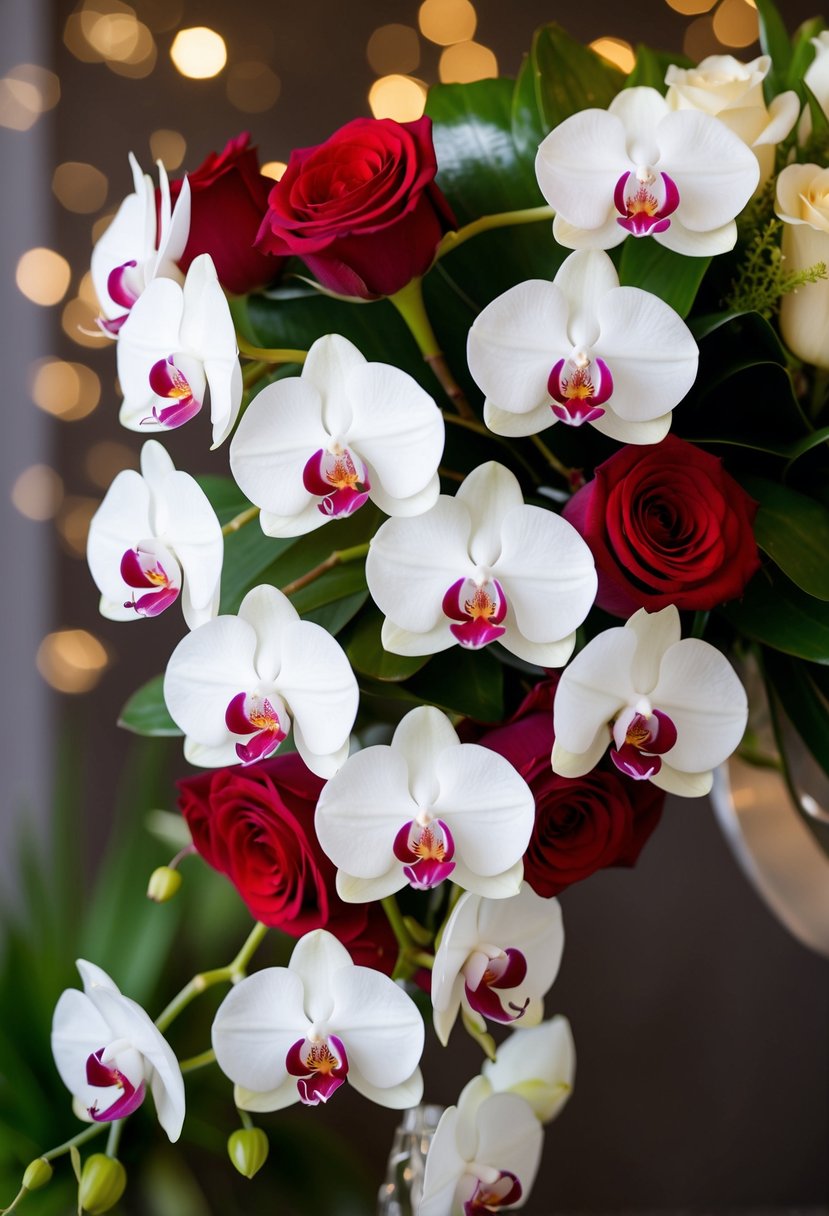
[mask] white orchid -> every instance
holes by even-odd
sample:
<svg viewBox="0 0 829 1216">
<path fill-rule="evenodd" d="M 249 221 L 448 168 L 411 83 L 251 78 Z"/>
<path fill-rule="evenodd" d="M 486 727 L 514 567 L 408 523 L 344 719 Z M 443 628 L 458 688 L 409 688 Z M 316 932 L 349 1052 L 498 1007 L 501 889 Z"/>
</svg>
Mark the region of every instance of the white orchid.
<svg viewBox="0 0 829 1216">
<path fill-rule="evenodd" d="M 555 740 L 551 767 L 561 776 L 578 777 L 592 770 L 611 743 L 611 759 L 622 772 L 635 779 L 648 779 L 665 791 L 691 797 L 707 793 L 711 787 L 713 769 L 729 757 L 741 740 L 747 720 L 747 695 L 730 664 L 715 647 L 699 639 L 682 639 L 679 612 L 672 605 L 650 615 L 642 608 L 622 627 L 608 629 L 591 640 L 564 671 L 557 687 L 554 709 Z"/>
<path fill-rule="evenodd" d="M 176 264 L 182 255 L 189 235 L 191 204 L 189 182 L 185 176 L 175 207 L 171 208 L 169 182 L 163 165 L 159 162 L 160 203 L 157 209 L 155 188 L 150 177 L 143 172 L 131 152 L 129 158 L 135 190 L 123 200 L 114 218 L 94 247 L 91 262 L 91 275 L 102 312 L 99 324 L 104 333 L 116 337 L 136 301 L 153 279 L 163 276 L 181 284 L 184 277 Z"/>
<path fill-rule="evenodd" d="M 373 538 L 366 563 L 366 577 L 372 598 L 387 618 L 382 627 L 382 644 L 391 653 L 410 655 L 437 653 L 457 643 L 474 650 L 496 640 L 518 657 L 548 667 L 562 666 L 573 650 L 576 630 L 593 604 L 597 582 L 591 551 L 575 530 L 554 512 L 525 504 L 518 481 L 505 466 L 491 461 L 468 474 L 454 499 L 442 494 L 429 512 L 415 518 L 386 520 Z"/>
<path fill-rule="evenodd" d="M 568 117 L 540 143 L 535 170 L 542 193 L 557 211 L 553 231 L 560 244 L 570 248 L 590 247 L 607 249 L 616 246 L 629 235 L 650 236 L 668 248 L 689 256 L 712 256 L 732 249 L 738 235 L 734 219 L 749 200 L 759 180 L 758 160 L 744 142 L 717 119 L 696 111 L 673 111 L 658 91 L 645 86 L 621 90 L 607 110 L 587 109 Z"/>
<path fill-rule="evenodd" d="M 509 1037 L 498 1046 L 495 1059 L 483 1062 L 482 1074 L 493 1092 L 515 1093 L 527 1100 L 541 1123 L 549 1123 L 560 1113 L 572 1093 L 575 1075 L 575 1047 L 569 1021 L 561 1015 L 533 1027 L 523 1028 L 519 1021 Z"/>
<path fill-rule="evenodd" d="M 346 1079 L 360 1094 L 381 1105 L 399 1110 L 417 1104 L 422 1096 L 422 1079 L 418 1066 L 424 1043 L 424 1024 L 411 998 L 386 975 L 373 969 L 354 965 L 346 948 L 328 931 L 316 930 L 299 939 L 288 966 L 267 968 L 239 982 L 219 1006 L 211 1034 L 219 1068 L 236 1084 L 235 1102 L 242 1110 L 275 1111 L 299 1101 L 307 1105 L 325 1104 Z"/>
<path fill-rule="evenodd" d="M 516 1094 L 493 1093 L 485 1080 L 478 1076 L 463 1089 L 456 1106 L 449 1107 L 441 1118 L 427 1153 L 422 1196 L 416 1210 L 418 1216 L 481 1216 L 504 1209 L 523 1206 L 534 1183 L 540 1161 L 543 1136 L 541 1125 L 527 1102 Z"/>
<path fill-rule="evenodd" d="M 375 745 L 354 753 L 324 787 L 317 806 L 315 826 L 320 845 L 338 868 L 337 892 L 351 903 L 383 898 L 409 884 L 418 889 L 430 889 L 448 877 L 459 886 L 497 899 L 517 894 L 523 874 L 522 859 L 534 822 L 534 800 L 528 785 L 507 760 L 482 746 L 461 743 L 447 716 L 434 707 L 421 706 L 408 713 L 396 728 L 390 745 Z"/>
<path fill-rule="evenodd" d="M 181 426 L 200 411 L 209 385 L 213 447 L 220 445 L 233 429 L 240 408 L 243 388 L 234 326 L 227 300 L 217 278 L 213 261 L 207 253 L 193 259 L 183 286 L 169 278 L 155 278 L 135 302 L 119 333 L 117 349 L 118 375 L 124 399 L 119 418 L 123 426 L 136 431 L 161 431 Z"/>
<path fill-rule="evenodd" d="M 185 1114 L 184 1082 L 175 1055 L 148 1015 L 135 1001 L 123 996 L 109 976 L 94 964 L 78 959 L 77 965 L 85 990 L 68 989 L 60 996 L 53 1016 L 52 1049 L 59 1074 L 73 1096 L 75 1107 L 93 1121 L 108 1122 L 127 1117 L 143 1103 L 149 1085 L 160 1124 L 172 1142 L 179 1138 Z"/>
<path fill-rule="evenodd" d="M 431 992 L 435 1030 L 441 1042 L 446 1044 L 459 1011 L 463 1009 L 464 1019 L 479 1031 L 485 1031 L 487 1019 L 503 1024 L 521 1020 L 522 1027 L 537 1025 L 543 1016 L 543 998 L 557 975 L 563 950 L 564 938 L 560 905 L 556 899 L 545 899 L 535 894 L 527 884 L 522 884 L 519 894 L 507 899 L 491 900 L 468 892 L 461 896 L 445 926 L 433 966 Z"/>
<path fill-rule="evenodd" d="M 685 69 L 675 65 L 669 65 L 665 78 L 668 89 L 666 97 L 669 108 L 679 110 L 696 110 L 718 118 L 754 151 L 760 167 L 759 189 L 773 173 L 776 145 L 790 133 L 800 113 L 800 102 L 796 92 L 790 91 L 777 95 L 767 107 L 762 85 L 772 66 L 771 56 L 763 55 L 745 64 L 731 55 L 712 55 L 702 60 L 696 67 Z"/>
<path fill-rule="evenodd" d="M 295 747 L 308 767 L 319 776 L 330 777 L 348 755 L 349 735 L 358 707 L 357 683 L 344 652 L 332 636 L 317 624 L 302 620 L 287 598 L 273 586 L 259 585 L 246 594 L 237 616 L 220 615 L 183 638 L 170 657 L 164 680 L 164 695 L 170 714 L 186 735 L 184 750 L 189 763 L 210 767 L 260 760 L 273 753 L 293 727 Z"/>
<path fill-rule="evenodd" d="M 141 450 L 141 473 L 126 469 L 117 475 L 90 524 L 86 555 L 92 576 L 101 593 L 100 612 L 111 620 L 131 620 L 160 614 L 180 596 L 184 617 L 191 630 L 214 617 L 218 608 L 223 557 L 222 528 L 203 490 L 188 473 L 176 470 L 169 455 L 159 442 L 150 439 Z"/>
<path fill-rule="evenodd" d="M 622 287 L 610 257 L 599 249 L 576 250 L 564 262 L 552 282 L 533 280 L 520 283 L 490 303 L 477 317 L 468 336 L 467 356 L 470 372 L 486 395 L 484 420 L 495 433 L 511 437 L 535 434 L 559 421 L 577 426 L 586 422 L 620 442 L 657 444 L 670 429 L 672 411 L 694 383 L 698 361 L 698 346 L 680 316 L 659 297 L 634 287 Z"/>
<path fill-rule="evenodd" d="M 265 387 L 248 407 L 231 445 L 230 458 L 234 478 L 251 501 L 261 507 L 260 523 L 266 534 L 280 537 L 302 535 L 333 519 L 349 516 L 370 499 L 389 515 L 418 515 L 433 505 L 439 493 L 438 465 L 444 446 L 444 424 L 437 405 L 412 377 L 391 365 L 367 362 L 358 349 L 341 335 L 329 334 L 313 342 L 299 378 L 285 379 Z"/>
</svg>

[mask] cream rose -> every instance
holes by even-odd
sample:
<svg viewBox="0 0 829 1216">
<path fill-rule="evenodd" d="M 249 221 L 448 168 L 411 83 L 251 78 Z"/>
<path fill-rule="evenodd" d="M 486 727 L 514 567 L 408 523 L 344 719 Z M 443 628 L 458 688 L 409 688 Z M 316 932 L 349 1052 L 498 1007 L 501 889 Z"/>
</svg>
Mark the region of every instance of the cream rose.
<svg viewBox="0 0 829 1216">
<path fill-rule="evenodd" d="M 765 55 L 745 64 L 730 55 L 714 55 L 705 59 L 695 68 L 683 69 L 671 64 L 666 74 L 667 100 L 672 109 L 696 109 L 721 120 L 754 151 L 760 166 L 759 191 L 773 172 L 775 145 L 788 135 L 797 120 L 800 106 L 797 94 L 793 91 L 779 94 L 767 108 L 764 98 L 763 82 L 771 66 L 771 58 Z"/>
<path fill-rule="evenodd" d="M 823 261 L 829 267 L 829 169 L 813 164 L 789 165 L 782 171 L 777 180 L 776 213 L 785 224 L 782 246 L 783 255 L 792 270 L 805 269 Z M 799 288 L 783 297 L 780 314 L 781 332 L 788 346 L 799 358 L 829 370 L 829 278 Z"/>
</svg>

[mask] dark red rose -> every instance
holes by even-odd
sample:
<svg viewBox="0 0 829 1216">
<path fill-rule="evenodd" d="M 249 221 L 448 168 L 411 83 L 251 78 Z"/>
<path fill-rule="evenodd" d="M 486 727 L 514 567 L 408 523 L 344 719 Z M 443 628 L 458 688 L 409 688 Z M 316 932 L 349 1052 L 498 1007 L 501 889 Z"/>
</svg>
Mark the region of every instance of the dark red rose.
<svg viewBox="0 0 829 1216">
<path fill-rule="evenodd" d="M 529 784 L 536 802 L 534 827 L 524 858 L 524 877 L 532 889 L 544 898 L 556 895 L 568 886 L 607 866 L 632 866 L 659 821 L 666 794 L 647 781 L 635 781 L 621 774 L 605 759 L 598 768 L 580 778 L 565 778 L 552 773 L 550 757 L 554 740 L 552 712 L 557 677 L 540 683 L 533 689 L 510 722 L 483 735 L 477 741 L 506 757 Z"/>
<path fill-rule="evenodd" d="M 229 293 L 242 294 L 269 283 L 277 276 L 282 260 L 254 247 L 254 242 L 268 206 L 268 194 L 274 180 L 261 174 L 256 149 L 249 145 L 250 135 L 245 131 L 229 142 L 220 154 L 210 153 L 199 168 L 188 174 L 191 196 L 191 217 L 189 237 L 179 265 L 185 273 L 196 256 L 206 253 L 212 257 L 220 283 Z M 171 182 L 171 196 L 174 203 L 181 190 L 182 180 Z"/>
<path fill-rule="evenodd" d="M 402 124 L 390 119 L 354 119 L 320 145 L 292 151 L 283 178 L 273 186 L 257 241 L 258 248 L 276 255 L 300 257 L 324 286 L 341 294 L 369 298 L 392 295 L 429 268 L 442 235 L 457 224 L 444 197 L 434 182 L 437 167 L 429 117 Z"/>
<path fill-rule="evenodd" d="M 367 907 L 343 903 L 335 893 L 336 868 L 323 852 L 313 829 L 316 803 L 324 782 L 309 771 L 297 754 L 287 754 L 245 767 L 235 766 L 210 771 L 178 781 L 180 810 L 188 823 L 196 850 L 211 866 L 229 878 L 256 919 L 296 937 L 324 926 L 348 946 L 363 934 L 367 925 Z M 380 948 L 386 942 L 375 933 Z M 370 951 L 373 939 L 365 944 Z"/>
<path fill-rule="evenodd" d="M 705 610 L 740 596 L 760 564 L 752 527 L 758 505 L 723 468 L 719 459 L 670 434 L 660 444 L 624 447 L 596 469 L 594 479 L 578 491 L 565 507 L 563 516 L 579 531 L 593 552 L 599 579 L 596 605 L 613 614 L 627 617 L 642 607 L 652 613 L 672 603 L 680 609 Z"/>
</svg>

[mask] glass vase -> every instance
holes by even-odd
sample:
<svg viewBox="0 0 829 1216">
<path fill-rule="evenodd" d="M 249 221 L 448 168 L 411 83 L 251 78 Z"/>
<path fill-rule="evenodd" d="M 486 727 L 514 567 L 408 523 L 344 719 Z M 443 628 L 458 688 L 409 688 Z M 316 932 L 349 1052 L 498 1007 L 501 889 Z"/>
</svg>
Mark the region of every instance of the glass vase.
<svg viewBox="0 0 829 1216">
<path fill-rule="evenodd" d="M 426 1158 L 430 1144 L 444 1108 L 437 1105 L 421 1105 L 406 1110 L 395 1133 L 388 1161 L 386 1177 L 379 1191 L 377 1211 L 378 1216 L 415 1216 L 422 1193 Z"/>
</svg>

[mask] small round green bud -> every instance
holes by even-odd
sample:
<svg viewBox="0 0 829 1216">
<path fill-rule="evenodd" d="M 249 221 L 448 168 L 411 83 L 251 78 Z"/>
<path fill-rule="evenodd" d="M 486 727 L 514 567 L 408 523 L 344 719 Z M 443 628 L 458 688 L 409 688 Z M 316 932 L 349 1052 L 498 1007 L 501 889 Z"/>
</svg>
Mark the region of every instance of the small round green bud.
<svg viewBox="0 0 829 1216">
<path fill-rule="evenodd" d="M 252 1179 L 265 1163 L 269 1152 L 269 1144 L 265 1132 L 259 1128 L 241 1128 L 232 1133 L 228 1140 L 228 1153 L 235 1168 L 248 1179 Z"/>
<path fill-rule="evenodd" d="M 182 877 L 179 871 L 168 866 L 161 866 L 154 870 L 150 878 L 147 891 L 147 896 L 156 902 L 163 903 L 174 897 L 182 883 Z"/>
<path fill-rule="evenodd" d="M 41 1157 L 32 1161 L 25 1170 L 22 1182 L 23 1187 L 29 1191 L 34 1191 L 48 1184 L 53 1175 L 53 1168 L 47 1160 Z"/>
<path fill-rule="evenodd" d="M 79 1201 L 81 1208 L 91 1216 L 95 1216 L 108 1211 L 118 1202 L 125 1190 L 127 1181 L 126 1171 L 119 1161 L 102 1153 L 97 1153 L 88 1158 L 83 1165 L 79 1190 Z"/>
</svg>

